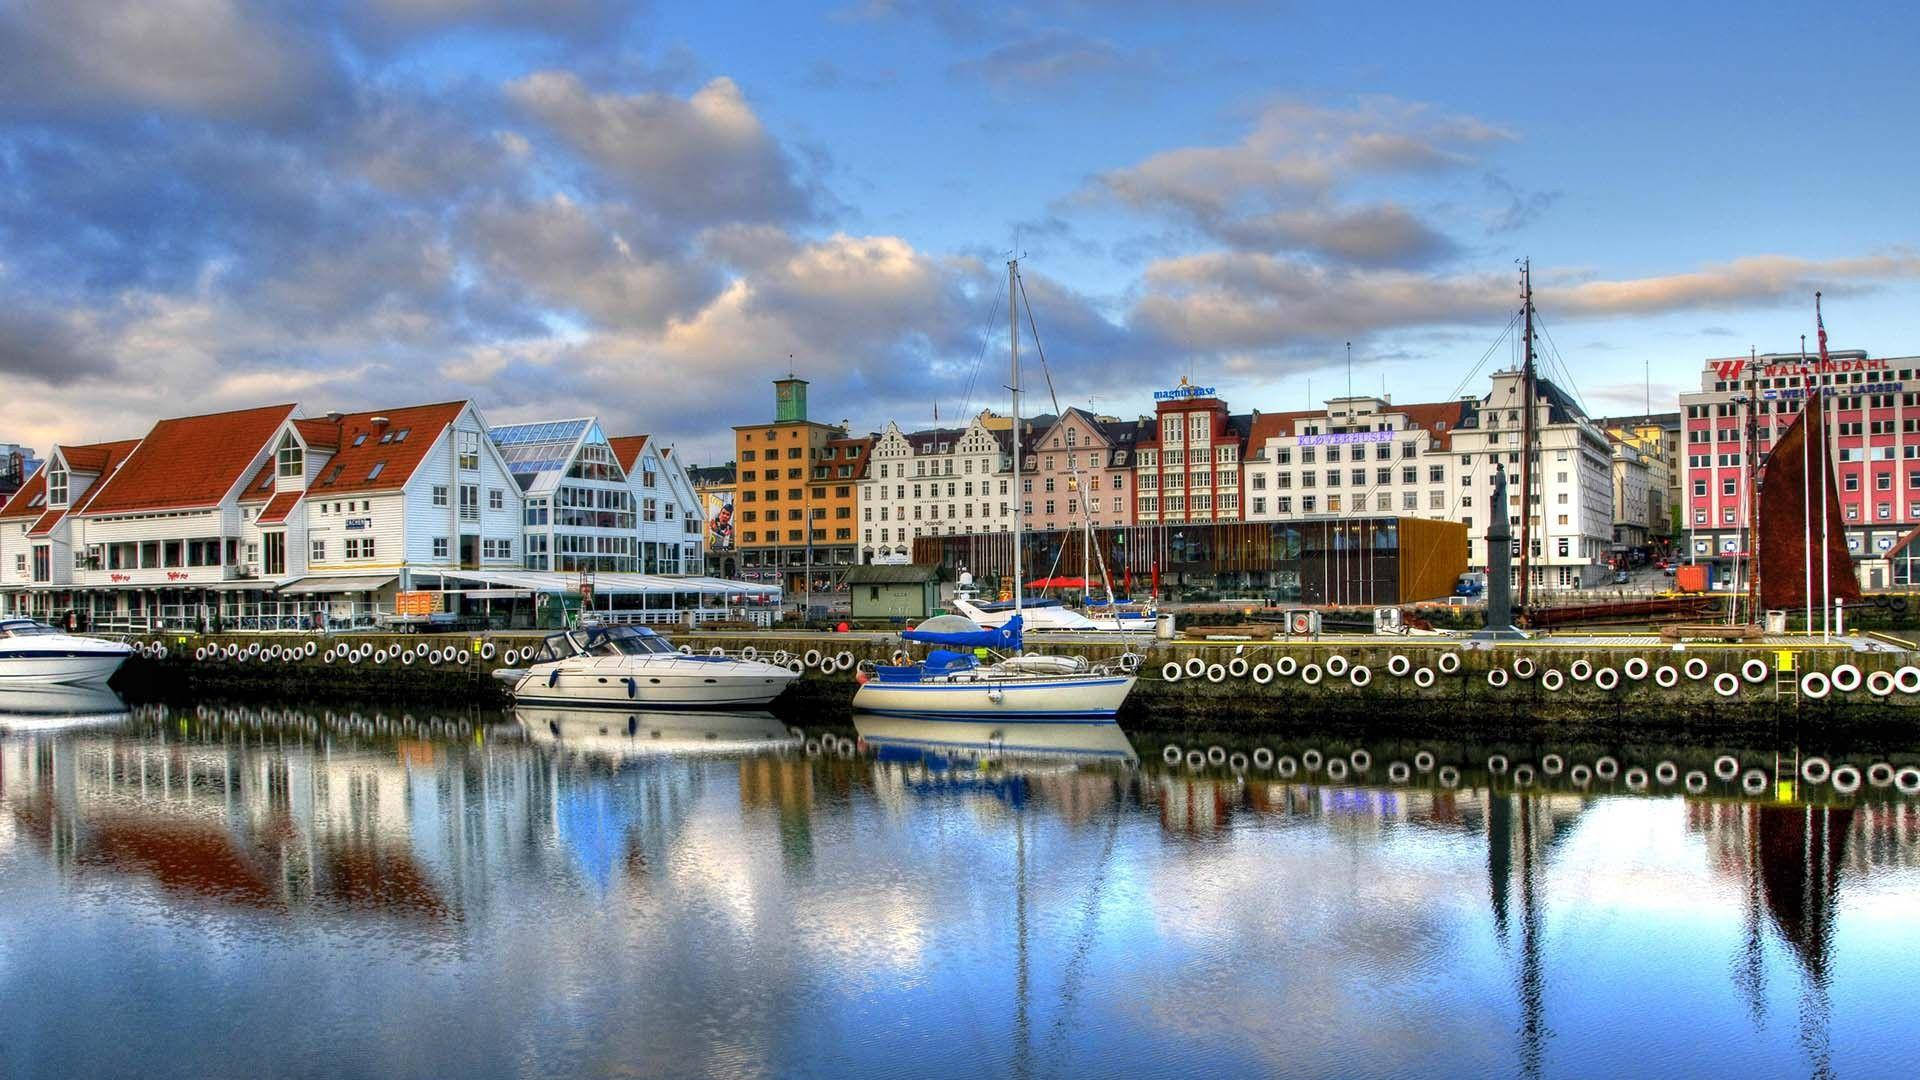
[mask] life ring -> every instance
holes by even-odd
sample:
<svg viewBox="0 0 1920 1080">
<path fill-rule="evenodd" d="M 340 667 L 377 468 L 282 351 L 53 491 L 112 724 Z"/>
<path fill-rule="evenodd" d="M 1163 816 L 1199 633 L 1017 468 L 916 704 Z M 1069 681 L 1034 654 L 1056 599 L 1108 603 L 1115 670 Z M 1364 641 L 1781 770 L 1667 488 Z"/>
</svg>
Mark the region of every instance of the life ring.
<svg viewBox="0 0 1920 1080">
<path fill-rule="evenodd" d="M 1920 667 L 1908 665 L 1899 668 L 1895 673 L 1896 689 L 1903 694 L 1920 694 Z"/>
<path fill-rule="evenodd" d="M 1683 784 L 1688 792 L 1697 795 L 1706 789 L 1708 782 L 1706 774 L 1698 770 L 1691 770 L 1684 775 Z"/>
<path fill-rule="evenodd" d="M 896 649 L 890 654 L 890 663 L 894 666 L 902 666 L 907 664 L 910 658 L 904 650 Z M 784 660 L 777 659 L 776 663 L 784 664 Z"/>
<path fill-rule="evenodd" d="M 485 661 L 492 661 L 497 654 L 496 646 L 493 642 L 487 641 L 482 644 L 479 653 L 480 658 Z"/>
<path fill-rule="evenodd" d="M 1513 676 L 1523 680 L 1529 680 L 1535 677 L 1537 670 L 1537 665 L 1533 658 L 1526 656 L 1522 656 L 1514 659 L 1511 666 L 1511 672 Z"/>
<path fill-rule="evenodd" d="M 1364 772 L 1370 769 L 1372 761 L 1370 752 L 1361 747 L 1351 752 L 1349 760 L 1353 768 L 1357 771 Z"/>
<path fill-rule="evenodd" d="M 1591 678 L 1593 673 L 1593 664 L 1584 658 L 1574 660 L 1570 665 L 1568 671 L 1569 676 L 1576 682 L 1584 682 Z"/>
<path fill-rule="evenodd" d="M 1715 777 L 1724 781 L 1733 779 L 1740 772 L 1740 764 L 1737 758 L 1731 755 L 1721 755 L 1714 760 L 1712 770 Z"/>
<path fill-rule="evenodd" d="M 304 657 L 311 658 L 315 656 L 318 648 L 317 643 L 308 640 L 303 649 Z"/>
<path fill-rule="evenodd" d="M 1626 785 L 1630 790 L 1639 791 L 1647 788 L 1650 778 L 1648 771 L 1642 767 L 1636 766 L 1627 769 L 1623 778 Z"/>
<path fill-rule="evenodd" d="M 1324 760 L 1321 752 L 1316 749 L 1308 749 L 1300 755 L 1302 764 L 1310 771 L 1319 769 Z"/>
<path fill-rule="evenodd" d="M 163 644 L 157 644 L 155 648 L 155 659 L 163 661 L 167 660 L 169 656 L 169 650 L 167 646 Z"/>
<path fill-rule="evenodd" d="M 1318 685 L 1322 678 L 1322 671 L 1319 665 L 1310 663 L 1302 668 L 1300 674 L 1302 681 L 1308 685 Z"/>
<path fill-rule="evenodd" d="M 1442 652 L 1437 661 L 1437 666 L 1440 672 L 1450 674 L 1458 671 L 1460 664 L 1460 658 L 1456 652 Z"/>
<path fill-rule="evenodd" d="M 466 666 L 470 664 L 471 658 L 469 651 L 465 649 L 460 649 L 457 655 L 457 660 L 460 666 Z"/>
<path fill-rule="evenodd" d="M 847 671 L 852 669 L 856 663 L 856 659 L 850 650 L 843 650 L 836 654 L 836 666 L 842 671 Z"/>
<path fill-rule="evenodd" d="M 1269 685 L 1274 677 L 1274 671 L 1271 665 L 1263 662 L 1254 665 L 1251 670 L 1251 678 L 1258 685 Z"/>
<path fill-rule="evenodd" d="M 1388 659 L 1387 669 L 1392 676 L 1403 677 L 1407 675 L 1411 669 L 1411 662 L 1404 654 L 1394 654 Z"/>
<path fill-rule="evenodd" d="M 1259 747 L 1252 752 L 1252 760 L 1255 766 L 1262 769 L 1270 768 L 1274 762 L 1274 754 L 1269 748 Z"/>
<path fill-rule="evenodd" d="M 775 652 L 773 660 L 775 666 L 786 667 L 790 658 L 789 653 L 784 649 L 780 649 Z M 897 652 L 896 655 L 904 655 Z"/>
<path fill-rule="evenodd" d="M 1594 762 L 1593 769 L 1594 775 L 1600 779 L 1610 781 L 1616 778 L 1620 772 L 1619 762 L 1611 756 L 1602 756 Z"/>
<path fill-rule="evenodd" d="M 1129 651 L 1122 653 L 1118 660 L 1120 666 L 1123 671 L 1130 673 L 1137 671 L 1141 666 L 1144 659 L 1143 655 Z"/>
<path fill-rule="evenodd" d="M 1492 667 L 1486 671 L 1486 680 L 1490 686 L 1497 688 L 1506 686 L 1509 679 L 1506 669 L 1498 667 Z"/>
<path fill-rule="evenodd" d="M 1163 761 L 1169 765 L 1176 765 L 1181 761 L 1184 752 L 1182 748 L 1176 744 L 1167 744 L 1163 749 Z"/>
<path fill-rule="evenodd" d="M 357 666 L 360 662 L 360 658 L 357 650 L 351 650 L 347 655 L 346 659 L 349 664 Z"/>
<path fill-rule="evenodd" d="M 1363 688 L 1369 685 L 1372 679 L 1372 672 L 1368 666 L 1355 664 L 1349 668 L 1348 678 L 1351 684 L 1357 688 Z"/>
<path fill-rule="evenodd" d="M 822 655 L 820 651 L 816 649 L 810 649 L 804 654 L 803 661 L 804 666 L 811 669 L 817 669 L 820 665 L 822 659 Z"/>
<path fill-rule="evenodd" d="M 1744 792 L 1750 795 L 1757 795 L 1763 793 L 1767 789 L 1769 782 L 1767 775 L 1762 769 L 1754 768 L 1746 772 L 1742 778 L 1741 785 Z"/>
<path fill-rule="evenodd" d="M 683 644 L 678 647 L 677 651 L 683 655 L 693 655 L 693 647 L 689 644 Z"/>
<path fill-rule="evenodd" d="M 1619 685 L 1620 677 L 1619 673 L 1616 669 L 1609 667 L 1604 667 L 1596 670 L 1593 677 L 1593 682 L 1596 687 L 1602 690 L 1611 691 Z"/>
<path fill-rule="evenodd" d="M 1249 671 L 1249 663 L 1242 655 L 1234 655 L 1226 665 L 1228 674 L 1235 678 L 1245 678 Z"/>
<path fill-rule="evenodd" d="M 374 659 L 377 664 L 385 664 L 389 658 L 389 651 L 385 648 L 381 648 L 375 651 Z"/>
<path fill-rule="evenodd" d="M 204 646 L 196 649 L 194 656 L 196 662 L 204 661 L 206 651 Z"/>
<path fill-rule="evenodd" d="M 1387 773 L 1389 781 L 1396 783 L 1405 783 L 1411 779 L 1412 772 L 1410 767 L 1407 763 L 1400 761 L 1389 762 Z"/>
<path fill-rule="evenodd" d="M 1848 694 L 1860 688 L 1863 678 L 1862 670 L 1853 664 L 1843 663 L 1835 667 L 1828 673 L 1833 689 Z"/>
<path fill-rule="evenodd" d="M 399 658 L 400 663 L 404 666 L 412 666 L 415 659 L 411 650 L 407 650 L 402 652 Z"/>
<path fill-rule="evenodd" d="M 1800 692 L 1802 696 L 1815 700 L 1825 699 L 1831 689 L 1831 679 L 1825 674 L 1818 671 L 1809 671 L 1803 675 L 1800 684 Z"/>
<path fill-rule="evenodd" d="M 1431 687 L 1435 680 L 1435 674 L 1432 668 L 1423 666 L 1414 670 L 1412 677 L 1413 681 L 1417 687 L 1424 688 Z"/>
<path fill-rule="evenodd" d="M 1896 688 L 1896 678 L 1893 672 L 1882 670 L 1876 670 L 1867 674 L 1865 678 L 1865 685 L 1871 695 L 1883 698 L 1892 695 Z"/>
<path fill-rule="evenodd" d="M 1161 674 L 1164 680 L 1171 683 L 1180 681 L 1183 674 L 1183 667 L 1177 662 L 1169 661 L 1163 665 Z"/>
<path fill-rule="evenodd" d="M 1344 655 L 1336 653 L 1327 657 L 1323 665 L 1326 674 L 1337 678 L 1343 676 L 1349 668 L 1349 662 Z"/>
<path fill-rule="evenodd" d="M 1876 788 L 1885 788 L 1891 784 L 1896 772 L 1890 764 L 1883 761 L 1870 764 L 1865 773 L 1868 784 Z"/>
<path fill-rule="evenodd" d="M 1275 661 L 1274 668 L 1276 675 L 1280 677 L 1292 677 L 1298 670 L 1299 666 L 1296 658 L 1290 655 L 1283 655 Z"/>
<path fill-rule="evenodd" d="M 1563 757 L 1556 753 L 1548 753 L 1541 758 L 1541 767 L 1543 772 L 1550 776 L 1558 776 L 1564 771 L 1565 765 Z"/>
<path fill-rule="evenodd" d="M 1831 774 L 1831 767 L 1825 758 L 1817 756 L 1807 758 L 1801 763 L 1800 774 L 1803 780 L 1811 784 L 1821 784 L 1826 782 Z"/>
<path fill-rule="evenodd" d="M 1684 672 L 1688 678 L 1696 682 L 1704 680 L 1708 674 L 1709 668 L 1705 659 L 1700 657 L 1693 657 L 1684 662 Z"/>
<path fill-rule="evenodd" d="M 1564 686 L 1564 675 L 1558 669 L 1547 669 L 1541 676 L 1541 684 L 1544 689 L 1550 692 L 1559 692 Z"/>
<path fill-rule="evenodd" d="M 1714 677 L 1713 688 L 1716 693 L 1723 697 L 1732 697 L 1738 693 L 1740 684 L 1738 677 L 1731 672 L 1721 672 Z"/>
<path fill-rule="evenodd" d="M 1568 771 L 1569 782 L 1578 787 L 1585 787 L 1592 781 L 1592 769 L 1584 764 L 1575 764 Z"/>
<path fill-rule="evenodd" d="M 1344 780 L 1348 772 L 1348 767 L 1345 761 L 1337 757 L 1328 761 L 1326 767 L 1326 774 L 1328 779 L 1334 781 Z"/>
<path fill-rule="evenodd" d="M 1185 674 L 1189 677 L 1199 677 L 1204 674 L 1206 667 L 1206 662 L 1203 658 L 1196 656 L 1188 659 L 1185 664 Z"/>
<path fill-rule="evenodd" d="M 1224 748 L 1216 744 L 1208 747 L 1206 753 L 1207 761 L 1211 764 L 1216 765 L 1223 764 L 1226 760 L 1227 754 Z"/>
<path fill-rule="evenodd" d="M 1413 763 L 1415 769 L 1422 773 L 1431 772 L 1435 766 L 1435 757 L 1430 751 L 1422 750 L 1414 754 Z"/>
<path fill-rule="evenodd" d="M 1859 789 L 1862 777 L 1859 769 L 1851 764 L 1843 764 L 1832 769 L 1831 782 L 1834 790 L 1841 794 L 1852 794 Z"/>
<path fill-rule="evenodd" d="M 1249 759 L 1245 753 L 1237 751 L 1229 755 L 1227 762 L 1228 768 L 1237 773 L 1244 773 L 1248 767 Z"/>
<path fill-rule="evenodd" d="M 1756 657 L 1747 659 L 1742 665 L 1741 674 L 1745 681 L 1751 684 L 1761 683 L 1769 673 L 1768 665 L 1762 660 Z"/>
<path fill-rule="evenodd" d="M 429 651 L 428 658 L 430 664 L 437 666 L 442 664 L 446 658 L 442 650 L 436 648 Z"/>
<path fill-rule="evenodd" d="M 1187 752 L 1185 756 L 1185 762 L 1189 769 L 1197 770 L 1204 767 L 1206 760 L 1205 754 L 1200 749 L 1194 749 Z"/>
<path fill-rule="evenodd" d="M 1680 673 L 1677 669 L 1670 665 L 1662 665 L 1654 671 L 1653 678 L 1657 685 L 1663 688 L 1672 688 L 1677 685 Z"/>
<path fill-rule="evenodd" d="M 1905 766 L 1898 770 L 1895 777 L 1895 783 L 1899 791 L 1910 796 L 1920 794 L 1920 769 L 1913 766 Z"/>
<path fill-rule="evenodd" d="M 501 654 L 502 664 L 508 667 L 516 665 L 519 659 L 519 652 L 517 648 L 509 647 Z M 411 662 L 414 657 L 410 649 L 407 655 L 407 661 Z"/>
<path fill-rule="evenodd" d="M 1223 682 L 1227 676 L 1227 670 L 1224 665 L 1216 662 L 1208 665 L 1205 670 L 1205 676 L 1208 681 L 1217 684 Z"/>
<path fill-rule="evenodd" d="M 283 650 L 279 644 L 274 644 L 268 648 L 266 655 L 269 660 L 277 660 L 281 658 Z"/>
<path fill-rule="evenodd" d="M 1533 767 L 1525 762 L 1513 767 L 1511 779 L 1515 787 L 1523 788 L 1532 786 L 1535 778 Z"/>
<path fill-rule="evenodd" d="M 757 659 L 758 653 L 756 648 L 751 645 L 746 645 L 740 651 L 740 655 L 742 659 L 751 661 Z"/>
<path fill-rule="evenodd" d="M 797 675 L 804 674 L 805 669 L 804 666 L 799 658 L 790 657 L 785 665 L 788 670 Z"/>
<path fill-rule="evenodd" d="M 1275 760 L 1275 772 L 1283 778 L 1289 778 L 1295 775 L 1298 767 L 1295 760 L 1292 756 L 1282 755 Z"/>
<path fill-rule="evenodd" d="M 1669 760 L 1662 760 L 1654 767 L 1653 774 L 1656 781 L 1663 785 L 1670 785 L 1676 782 L 1679 776 L 1679 771 L 1676 764 Z"/>
<path fill-rule="evenodd" d="M 1440 766 L 1436 775 L 1439 782 L 1444 788 L 1453 788 L 1457 786 L 1460 780 L 1460 775 L 1458 769 L 1451 765 Z"/>
<path fill-rule="evenodd" d="M 1509 766 L 1509 759 L 1503 754 L 1496 753 L 1488 757 L 1486 764 L 1489 774 L 1500 775 L 1507 773 Z"/>
<path fill-rule="evenodd" d="M 1650 668 L 1649 663 L 1644 657 L 1629 657 L 1622 666 L 1623 673 L 1629 679 L 1636 681 L 1644 680 L 1648 676 Z"/>
</svg>

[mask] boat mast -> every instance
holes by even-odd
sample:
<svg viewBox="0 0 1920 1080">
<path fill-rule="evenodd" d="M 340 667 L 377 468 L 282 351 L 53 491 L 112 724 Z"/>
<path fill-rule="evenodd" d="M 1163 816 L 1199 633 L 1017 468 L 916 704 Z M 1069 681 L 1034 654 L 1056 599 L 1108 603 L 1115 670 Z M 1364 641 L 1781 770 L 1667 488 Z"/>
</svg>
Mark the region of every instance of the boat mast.
<svg viewBox="0 0 1920 1080">
<path fill-rule="evenodd" d="M 1024 522 L 1021 481 L 1020 430 L 1020 395 L 1019 338 L 1017 314 L 1017 258 L 1008 260 L 1008 273 L 1012 427 L 1011 432 L 1014 497 L 1013 501 L 1012 560 L 1012 600 L 1016 616 L 1021 610 L 1022 586 L 1021 556 Z"/>
<path fill-rule="evenodd" d="M 1531 504 L 1535 431 L 1535 386 L 1533 312 L 1530 282 L 1530 259 L 1523 261 L 1522 284 L 1524 322 L 1522 385 L 1523 425 L 1521 468 L 1521 520 L 1519 570 L 1520 582 L 1518 612 L 1519 624 L 1524 627 L 1529 621 L 1531 538 Z M 1505 513 L 1507 508 L 1501 506 L 1496 512 Z"/>
</svg>

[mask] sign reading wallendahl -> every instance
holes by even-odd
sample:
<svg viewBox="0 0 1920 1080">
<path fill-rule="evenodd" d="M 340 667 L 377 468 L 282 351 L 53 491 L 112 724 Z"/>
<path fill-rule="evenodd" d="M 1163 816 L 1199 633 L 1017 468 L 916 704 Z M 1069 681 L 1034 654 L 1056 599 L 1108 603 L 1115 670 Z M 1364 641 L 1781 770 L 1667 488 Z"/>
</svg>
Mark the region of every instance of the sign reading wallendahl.
<svg viewBox="0 0 1920 1080">
<path fill-rule="evenodd" d="M 1889 370 L 1888 360 L 1880 359 L 1835 359 L 1824 362 L 1813 360 L 1803 363 L 1789 361 L 1770 363 L 1763 366 L 1742 358 L 1709 361 L 1710 368 L 1719 380 L 1734 380 L 1744 377 L 1743 372 L 1760 378 L 1783 377 L 1800 377 L 1823 374 L 1884 371 Z M 1750 365 L 1760 368 L 1759 372 L 1746 373 L 1746 368 Z"/>
<path fill-rule="evenodd" d="M 1298 438 L 1297 445 L 1304 446 L 1333 445 L 1355 443 L 1376 443 L 1393 441 L 1396 433 L 1392 431 L 1364 431 L 1360 432 L 1303 435 Z"/>
<path fill-rule="evenodd" d="M 1217 396 L 1215 388 L 1210 386 L 1205 387 L 1188 385 L 1183 381 L 1181 385 L 1173 388 L 1154 391 L 1154 397 L 1155 401 L 1180 400 Z"/>
</svg>

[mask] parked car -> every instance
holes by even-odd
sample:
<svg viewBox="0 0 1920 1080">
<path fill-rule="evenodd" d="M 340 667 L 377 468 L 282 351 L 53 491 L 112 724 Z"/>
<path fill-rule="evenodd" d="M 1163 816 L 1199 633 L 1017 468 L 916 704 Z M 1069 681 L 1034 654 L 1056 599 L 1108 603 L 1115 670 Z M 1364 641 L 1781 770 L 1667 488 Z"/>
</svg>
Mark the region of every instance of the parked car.
<svg viewBox="0 0 1920 1080">
<path fill-rule="evenodd" d="M 1614 584 L 1619 585 L 1624 585 L 1630 583 L 1631 579 L 1631 575 L 1628 571 L 1623 569 L 1615 572 L 1612 579 Z"/>
</svg>

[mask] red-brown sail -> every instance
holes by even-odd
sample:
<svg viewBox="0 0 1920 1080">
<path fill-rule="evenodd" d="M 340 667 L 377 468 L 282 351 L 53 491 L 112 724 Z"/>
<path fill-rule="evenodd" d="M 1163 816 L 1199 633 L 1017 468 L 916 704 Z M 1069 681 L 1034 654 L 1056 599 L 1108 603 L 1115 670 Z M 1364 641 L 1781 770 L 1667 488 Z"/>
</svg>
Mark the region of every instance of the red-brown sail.
<svg viewBox="0 0 1920 1080">
<path fill-rule="evenodd" d="M 1837 482 L 1831 471 L 1823 411 L 1817 394 L 1808 398 L 1799 416 L 1775 444 L 1764 465 L 1759 492 L 1761 606 L 1771 609 L 1800 610 L 1808 606 L 1808 550 L 1812 550 L 1811 575 L 1812 604 L 1824 607 L 1828 596 L 1850 602 L 1858 600 L 1862 594 L 1847 545 Z M 1824 508 L 1827 561 L 1823 570 L 1820 553 Z"/>
</svg>

